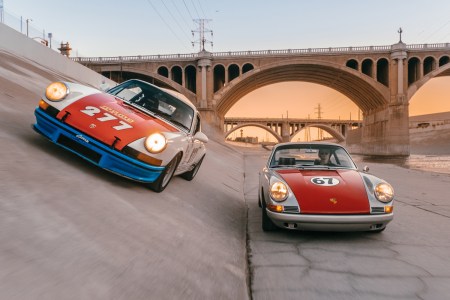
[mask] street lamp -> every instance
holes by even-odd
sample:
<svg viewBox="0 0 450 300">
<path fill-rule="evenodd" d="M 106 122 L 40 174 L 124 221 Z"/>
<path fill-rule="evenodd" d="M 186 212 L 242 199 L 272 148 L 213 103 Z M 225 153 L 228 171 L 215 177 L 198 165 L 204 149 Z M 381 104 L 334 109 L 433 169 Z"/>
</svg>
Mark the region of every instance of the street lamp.
<svg viewBox="0 0 450 300">
<path fill-rule="evenodd" d="M 29 22 L 34 20 L 30 19 L 26 19 L 27 29 L 27 38 L 29 35 Z"/>
</svg>

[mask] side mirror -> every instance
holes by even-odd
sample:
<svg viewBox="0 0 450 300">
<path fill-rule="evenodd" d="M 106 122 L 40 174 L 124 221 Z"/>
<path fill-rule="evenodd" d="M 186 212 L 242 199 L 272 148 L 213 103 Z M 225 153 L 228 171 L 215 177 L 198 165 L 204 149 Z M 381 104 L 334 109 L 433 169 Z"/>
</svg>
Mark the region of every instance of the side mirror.
<svg viewBox="0 0 450 300">
<path fill-rule="evenodd" d="M 363 172 L 368 173 L 369 171 L 369 167 L 368 166 L 364 166 L 363 168 Z"/>
<path fill-rule="evenodd" d="M 208 138 L 204 133 L 199 131 L 200 132 L 198 132 L 194 135 L 194 139 L 198 140 L 204 143 L 207 143 L 209 139 Z"/>
</svg>

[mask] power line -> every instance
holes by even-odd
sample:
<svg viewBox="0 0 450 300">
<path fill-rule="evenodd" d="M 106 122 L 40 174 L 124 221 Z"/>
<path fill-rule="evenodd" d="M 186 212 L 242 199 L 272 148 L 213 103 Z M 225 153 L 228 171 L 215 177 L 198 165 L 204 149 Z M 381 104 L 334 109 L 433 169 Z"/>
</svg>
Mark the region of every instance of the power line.
<svg viewBox="0 0 450 300">
<path fill-rule="evenodd" d="M 187 10 L 191 20 L 195 19 L 194 18 L 191 13 L 187 5 L 186 4 L 185 0 L 183 0 L 183 3 L 186 9 Z"/>
<path fill-rule="evenodd" d="M 187 34 L 184 30 L 185 30 L 179 23 L 177 19 L 177 18 L 174 17 L 172 13 L 166 5 L 163 0 L 161 0 L 162 3 L 168 12 L 171 17 L 172 17 L 174 21 L 185 35 L 186 35 L 187 39 L 190 40 L 189 36 Z"/>
<path fill-rule="evenodd" d="M 197 0 L 199 6 L 201 11 L 202 11 L 204 17 L 206 17 L 206 15 L 201 4 L 200 0 Z"/>
<path fill-rule="evenodd" d="M 193 0 L 191 0 L 192 6 L 193 6 L 198 18 L 200 19 L 200 16 L 194 3 Z"/>
<path fill-rule="evenodd" d="M 185 24 L 187 29 L 188 28 L 191 26 L 191 21 L 187 22 L 185 17 L 184 16 L 178 8 L 178 7 L 174 1 L 175 0 L 171 0 L 172 4 L 175 8 L 183 21 Z M 190 20 L 192 20 L 191 18 Z"/>
<path fill-rule="evenodd" d="M 152 7 L 166 26 L 179 41 L 184 45 L 185 45 L 184 43 L 174 31 L 165 20 L 161 15 L 154 5 L 152 4 L 150 0 L 147 0 L 147 1 Z"/>
<path fill-rule="evenodd" d="M 425 40 L 426 41 L 428 40 L 434 35 L 441 30 L 450 23 L 450 20 L 449 20 L 443 25 L 442 25 L 436 30 L 429 35 Z"/>
</svg>

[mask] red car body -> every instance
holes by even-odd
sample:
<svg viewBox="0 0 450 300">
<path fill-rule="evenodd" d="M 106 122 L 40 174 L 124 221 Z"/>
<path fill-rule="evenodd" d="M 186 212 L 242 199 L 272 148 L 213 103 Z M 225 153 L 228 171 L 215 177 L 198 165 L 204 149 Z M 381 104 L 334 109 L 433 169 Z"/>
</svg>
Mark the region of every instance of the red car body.
<svg viewBox="0 0 450 300">
<path fill-rule="evenodd" d="M 276 145 L 273 149 L 267 164 L 260 173 L 259 180 L 259 204 L 262 209 L 262 229 L 266 231 L 282 228 L 301 230 L 340 231 L 369 231 L 382 232 L 393 218 L 393 189 L 387 182 L 375 176 L 359 171 L 346 150 L 340 145 L 329 143 L 320 143 L 285 143 Z M 322 151 L 329 156 L 327 160 L 322 161 L 318 156 Z"/>
</svg>

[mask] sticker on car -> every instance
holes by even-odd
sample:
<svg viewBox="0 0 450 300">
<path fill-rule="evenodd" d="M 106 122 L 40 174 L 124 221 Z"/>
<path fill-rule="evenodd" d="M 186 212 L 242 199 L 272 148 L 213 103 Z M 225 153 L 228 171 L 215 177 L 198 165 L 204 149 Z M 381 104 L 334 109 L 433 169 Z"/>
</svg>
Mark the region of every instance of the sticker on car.
<svg viewBox="0 0 450 300">
<path fill-rule="evenodd" d="M 337 178 L 329 177 L 313 177 L 312 179 L 311 177 L 311 182 L 316 185 L 325 186 L 334 186 L 339 184 L 340 182 Z"/>
</svg>

